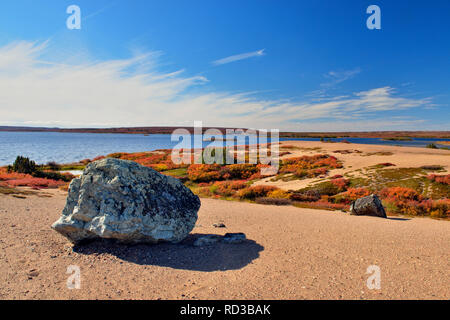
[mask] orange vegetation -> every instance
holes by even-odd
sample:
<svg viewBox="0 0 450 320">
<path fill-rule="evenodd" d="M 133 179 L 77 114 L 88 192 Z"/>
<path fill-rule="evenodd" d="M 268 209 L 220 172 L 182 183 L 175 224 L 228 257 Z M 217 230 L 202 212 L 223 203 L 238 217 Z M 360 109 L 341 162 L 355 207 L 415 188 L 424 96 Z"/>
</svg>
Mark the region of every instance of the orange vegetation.
<svg viewBox="0 0 450 320">
<path fill-rule="evenodd" d="M 13 172 L 8 172 L 6 168 L 0 168 L 0 186 L 9 187 L 30 187 L 35 189 L 48 188 L 56 188 L 61 186 L 67 184 L 66 182 L 50 179 L 33 177 L 32 175 Z"/>
</svg>

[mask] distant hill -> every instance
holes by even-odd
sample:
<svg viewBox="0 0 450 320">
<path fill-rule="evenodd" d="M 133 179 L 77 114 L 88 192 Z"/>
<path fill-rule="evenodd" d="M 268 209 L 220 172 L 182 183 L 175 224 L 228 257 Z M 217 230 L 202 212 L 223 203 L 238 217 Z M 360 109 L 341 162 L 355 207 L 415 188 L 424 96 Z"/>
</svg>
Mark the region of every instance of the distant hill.
<svg viewBox="0 0 450 320">
<path fill-rule="evenodd" d="M 347 137 L 376 138 L 404 138 L 408 137 L 425 138 L 450 138 L 450 131 L 369 131 L 365 132 L 280 132 L 280 137 L 305 138 L 343 138 Z M 191 133 L 195 132 L 193 127 L 132 127 L 110 128 L 61 128 L 13 126 L 0 126 L 0 131 L 19 132 L 55 132 L 78 133 L 103 133 L 126 134 L 170 134 L 176 129 L 186 129 Z M 227 129 L 237 129 L 223 127 L 221 128 L 213 128 L 218 129 L 225 134 Z M 208 127 L 204 127 L 203 132 L 212 128 Z"/>
</svg>

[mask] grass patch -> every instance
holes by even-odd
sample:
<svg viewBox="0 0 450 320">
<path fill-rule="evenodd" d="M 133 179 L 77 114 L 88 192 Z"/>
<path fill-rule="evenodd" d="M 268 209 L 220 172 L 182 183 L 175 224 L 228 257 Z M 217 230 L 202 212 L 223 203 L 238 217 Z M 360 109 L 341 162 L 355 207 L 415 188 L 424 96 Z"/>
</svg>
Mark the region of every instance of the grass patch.
<svg viewBox="0 0 450 320">
<path fill-rule="evenodd" d="M 177 168 L 179 169 L 174 169 L 161 172 L 162 173 L 166 175 L 169 175 L 175 177 L 187 177 L 187 168 Z"/>
<path fill-rule="evenodd" d="M 381 151 L 383 152 L 375 152 L 367 153 L 361 156 L 390 156 L 394 154 L 393 152 Z"/>
<path fill-rule="evenodd" d="M 84 170 L 86 166 L 85 165 L 77 164 L 70 164 L 68 165 L 60 165 L 59 170 L 60 171 L 72 171 L 77 170 L 82 171 Z"/>
<path fill-rule="evenodd" d="M 389 163 L 382 163 L 369 167 L 370 169 L 374 168 L 375 169 L 383 169 L 381 168 L 396 166 L 395 164 Z"/>
<path fill-rule="evenodd" d="M 34 191 L 23 190 L 20 190 L 16 188 L 14 188 L 3 186 L 0 185 L 0 194 L 7 195 L 13 195 L 11 196 L 26 198 L 23 196 L 30 195 L 34 195 L 38 193 Z"/>
</svg>

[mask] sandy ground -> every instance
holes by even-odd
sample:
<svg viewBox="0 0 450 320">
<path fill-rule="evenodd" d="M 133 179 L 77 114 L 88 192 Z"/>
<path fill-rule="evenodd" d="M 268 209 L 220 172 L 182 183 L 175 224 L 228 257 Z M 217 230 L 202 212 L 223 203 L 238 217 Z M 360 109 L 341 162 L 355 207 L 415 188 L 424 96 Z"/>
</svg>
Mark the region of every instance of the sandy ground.
<svg viewBox="0 0 450 320">
<path fill-rule="evenodd" d="M 61 191 L 51 191 L 52 197 L 27 196 L 24 200 L 0 194 L 0 299 L 309 299 L 450 299 L 450 222 L 423 218 L 406 219 L 398 218 L 387 219 L 350 216 L 344 213 L 284 207 L 267 206 L 245 203 L 203 199 L 198 222 L 191 237 L 181 244 L 143 245 L 131 246 L 96 243 L 73 248 L 71 244 L 49 227 L 58 218 L 65 203 L 65 194 Z M 192 247 L 192 240 L 200 234 L 223 234 L 227 232 L 245 232 L 249 241 L 241 244 L 219 244 L 208 247 Z M 67 267 L 75 264 L 81 269 L 81 289 L 68 290 L 67 285 Z M 369 275 L 365 273 L 370 265 L 378 265 L 381 272 L 381 290 L 369 290 L 366 284 Z M 222 221 L 228 228 L 216 229 L 211 224 Z"/>
<path fill-rule="evenodd" d="M 450 174 L 450 151 L 441 149 L 436 149 L 412 147 L 405 147 L 381 145 L 372 145 L 340 143 L 326 143 L 314 141 L 284 141 L 280 143 L 280 153 L 288 150 L 291 154 L 283 156 L 280 159 L 296 157 L 307 155 L 309 156 L 317 154 L 328 154 L 337 157 L 343 164 L 344 168 L 331 170 L 327 176 L 350 174 L 355 177 L 363 176 L 363 173 L 359 170 L 382 163 L 391 163 L 395 165 L 394 167 L 388 167 L 385 169 L 400 168 L 416 168 L 429 165 L 442 165 L 445 171 L 440 172 L 437 174 Z M 268 178 L 255 183 L 255 185 L 260 184 L 272 185 L 287 190 L 297 190 L 308 186 L 321 180 L 321 177 L 313 179 L 305 179 L 289 181 L 284 181 L 280 180 L 273 182 Z M 345 150 L 353 152 L 346 154 L 334 152 Z M 293 146 L 299 149 L 284 149 L 283 146 Z M 389 155 L 382 155 L 379 153 L 392 153 Z"/>
</svg>

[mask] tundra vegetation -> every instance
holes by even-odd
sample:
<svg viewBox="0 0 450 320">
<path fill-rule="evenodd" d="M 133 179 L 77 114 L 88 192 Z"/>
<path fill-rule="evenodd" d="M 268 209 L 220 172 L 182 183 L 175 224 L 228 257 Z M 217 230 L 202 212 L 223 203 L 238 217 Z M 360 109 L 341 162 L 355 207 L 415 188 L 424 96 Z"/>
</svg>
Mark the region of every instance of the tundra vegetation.
<svg viewBox="0 0 450 320">
<path fill-rule="evenodd" d="M 12 194 L 16 191 L 15 187 L 30 187 L 35 189 L 48 188 L 67 188 L 69 182 L 73 177 L 68 174 L 60 174 L 59 170 L 82 169 L 89 163 L 107 157 L 133 161 L 179 179 L 196 194 L 202 197 L 230 200 L 245 201 L 271 205 L 292 205 L 298 207 L 348 211 L 350 204 L 357 199 L 375 193 L 381 198 L 388 214 L 393 215 L 427 216 L 435 218 L 450 218 L 450 175 L 442 174 L 445 170 L 442 166 L 433 164 L 416 168 L 399 168 L 393 163 L 382 163 L 358 171 L 359 175 L 347 174 L 333 174 L 333 170 L 343 168 L 343 164 L 337 157 L 321 153 L 298 157 L 285 157 L 281 159 L 278 173 L 268 178 L 273 181 L 286 181 L 308 179 L 315 179 L 315 182 L 300 190 L 284 190 L 271 185 L 253 184 L 268 176 L 261 176 L 261 168 L 267 165 L 242 163 L 238 164 L 207 164 L 202 161 L 198 164 L 174 164 L 171 159 L 171 150 L 159 150 L 150 152 L 128 153 L 115 153 L 90 160 L 86 159 L 76 164 L 62 165 L 51 163 L 39 166 L 30 160 L 19 156 L 12 166 L 0 168 L 0 192 Z M 247 147 L 245 154 L 245 159 L 248 163 L 249 151 Z M 282 147 L 280 153 L 285 149 L 294 149 L 288 145 Z M 193 161 L 194 150 L 190 150 L 190 153 Z M 308 152 L 321 150 L 317 149 Z"/>
</svg>

